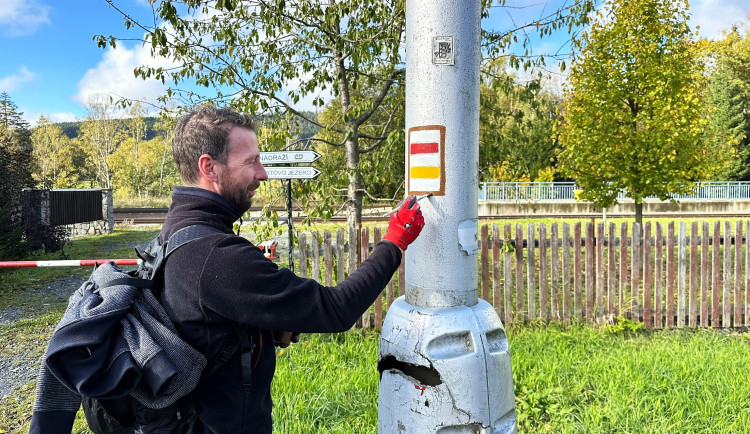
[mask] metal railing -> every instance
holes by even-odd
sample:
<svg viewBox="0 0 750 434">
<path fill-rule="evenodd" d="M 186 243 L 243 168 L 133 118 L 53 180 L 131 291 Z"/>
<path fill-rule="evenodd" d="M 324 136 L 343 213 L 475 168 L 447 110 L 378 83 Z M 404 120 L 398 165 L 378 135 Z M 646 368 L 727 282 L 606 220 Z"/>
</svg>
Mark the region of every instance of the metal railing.
<svg viewBox="0 0 750 434">
<path fill-rule="evenodd" d="M 482 182 L 479 187 L 479 200 L 492 202 L 517 201 L 552 201 L 575 200 L 575 192 L 580 188 L 573 182 Z M 674 194 L 673 199 L 717 200 L 750 199 L 750 181 L 707 181 L 696 183 L 691 194 Z M 624 193 L 620 193 L 618 201 L 629 199 Z M 654 196 L 645 199 L 659 199 Z"/>
</svg>

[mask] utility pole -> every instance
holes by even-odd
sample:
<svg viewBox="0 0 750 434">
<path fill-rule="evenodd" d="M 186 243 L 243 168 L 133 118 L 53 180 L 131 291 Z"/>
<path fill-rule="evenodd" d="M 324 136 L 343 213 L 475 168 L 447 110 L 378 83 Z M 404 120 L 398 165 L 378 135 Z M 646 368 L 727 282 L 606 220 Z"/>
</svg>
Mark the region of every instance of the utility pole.
<svg viewBox="0 0 750 434">
<path fill-rule="evenodd" d="M 381 335 L 378 366 L 380 374 L 378 425 L 380 433 L 516 433 L 516 422 L 512 373 L 508 342 L 502 322 L 491 305 L 477 296 L 478 217 L 477 213 L 480 61 L 481 57 L 481 0 L 406 0 L 406 177 L 408 194 L 433 194 L 420 202 L 426 223 L 421 235 L 406 251 L 405 295 L 394 301 L 388 311 Z"/>
</svg>

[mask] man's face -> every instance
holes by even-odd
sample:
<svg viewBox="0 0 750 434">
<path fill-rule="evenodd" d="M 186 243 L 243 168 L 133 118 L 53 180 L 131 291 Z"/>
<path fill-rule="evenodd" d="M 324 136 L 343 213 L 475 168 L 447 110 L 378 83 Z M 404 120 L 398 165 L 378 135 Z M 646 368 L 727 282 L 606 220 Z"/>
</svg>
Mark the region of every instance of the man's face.
<svg viewBox="0 0 750 434">
<path fill-rule="evenodd" d="M 229 137 L 229 151 L 226 165 L 222 165 L 219 174 L 220 194 L 228 200 L 243 212 L 249 209 L 252 203 L 252 197 L 262 181 L 267 179 L 267 174 L 260 161 L 260 154 L 256 134 L 247 128 L 236 127 L 231 130 Z"/>
</svg>

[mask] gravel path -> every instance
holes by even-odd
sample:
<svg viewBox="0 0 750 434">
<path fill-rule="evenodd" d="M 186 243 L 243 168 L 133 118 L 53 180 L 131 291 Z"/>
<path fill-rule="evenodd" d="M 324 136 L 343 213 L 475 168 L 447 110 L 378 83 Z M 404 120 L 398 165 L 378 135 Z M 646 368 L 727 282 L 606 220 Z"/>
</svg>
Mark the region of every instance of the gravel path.
<svg viewBox="0 0 750 434">
<path fill-rule="evenodd" d="M 51 335 L 55 325 L 51 324 L 38 339 L 31 337 L 10 342 L 2 342 L 0 356 L 0 397 L 13 396 L 14 390 L 23 385 L 35 379 L 37 374 L 40 358 L 46 349 L 46 339 Z M 23 297 L 36 301 L 33 307 L 10 307 L 0 311 L 0 325 L 12 325 L 21 320 L 35 317 L 49 305 L 54 304 L 65 303 L 69 296 L 83 281 L 83 277 L 69 276 L 57 280 L 43 286 L 27 290 Z"/>
<path fill-rule="evenodd" d="M 10 341 L 6 340 L 0 342 L 0 399 L 8 397 L 18 397 L 13 394 L 20 393 L 19 387 L 35 380 L 38 371 L 40 359 L 46 349 L 49 337 L 53 331 L 56 324 L 50 324 L 40 336 L 27 337 Z M 23 293 L 24 305 L 0 309 L 0 326 L 6 326 L 15 324 L 19 321 L 36 317 L 51 306 L 63 306 L 62 311 L 70 295 L 84 282 L 85 278 L 80 274 L 61 278 L 46 284 L 27 289 Z M 131 242 L 124 245 L 130 248 L 143 245 L 143 242 Z M 106 252 L 122 245 L 113 245 L 106 248 Z M 158 231 L 153 231 L 154 237 Z"/>
</svg>

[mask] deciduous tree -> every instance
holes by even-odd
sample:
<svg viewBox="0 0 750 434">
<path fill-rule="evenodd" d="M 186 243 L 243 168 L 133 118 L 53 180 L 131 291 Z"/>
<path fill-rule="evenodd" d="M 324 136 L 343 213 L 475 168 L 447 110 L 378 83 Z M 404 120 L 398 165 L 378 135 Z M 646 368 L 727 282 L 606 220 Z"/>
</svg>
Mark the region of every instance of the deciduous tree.
<svg viewBox="0 0 750 434">
<path fill-rule="evenodd" d="M 703 179 L 721 164 L 721 150 L 705 147 L 702 138 L 705 127 L 705 81 L 702 75 L 703 68 L 696 55 L 692 34 L 687 22 L 688 1 L 684 0 L 612 0 L 577 43 L 580 53 L 572 67 L 560 139 L 564 147 L 560 157 L 561 166 L 583 189 L 581 197 L 603 207 L 617 203 L 617 195 L 622 191 L 635 201 L 636 219 L 640 224 L 644 197 L 656 196 L 663 200 L 671 198 L 673 194 L 689 191 L 694 181 Z"/>
<path fill-rule="evenodd" d="M 45 116 L 41 116 L 32 132 L 31 139 L 33 149 L 32 153 L 33 161 L 33 171 L 32 175 L 38 186 L 45 189 L 61 187 L 69 183 L 71 174 L 75 171 L 72 158 L 70 139 L 63 134 L 62 130 L 58 125 L 54 124 Z"/>
<path fill-rule="evenodd" d="M 382 106 L 393 96 L 404 77 L 403 49 L 405 22 L 405 0 L 331 0 L 324 2 L 313 0 L 220 0 L 152 1 L 153 16 L 164 23 L 139 21 L 118 7 L 116 0 L 106 1 L 124 16 L 126 27 L 137 29 L 155 57 L 168 58 L 174 62 L 175 68 L 143 66 L 136 69 L 136 75 L 143 78 L 154 78 L 175 84 L 166 92 L 165 99 L 179 98 L 185 105 L 208 100 L 230 104 L 242 110 L 254 113 L 269 111 L 280 113 L 290 112 L 328 132 L 328 137 L 337 140 L 318 139 L 329 146 L 343 149 L 346 196 L 345 206 L 350 232 L 350 244 L 358 245 L 352 229 L 360 227 L 363 199 L 365 195 L 364 165 L 370 152 L 391 142 L 398 106 Z M 502 51 L 523 33 L 514 30 L 539 29 L 541 33 L 583 21 L 594 0 L 573 0 L 572 4 L 533 22 L 510 26 L 507 31 L 484 32 L 486 52 L 498 56 L 507 54 Z M 299 108 L 303 99 L 311 100 L 315 107 L 322 108 L 330 97 L 335 98 L 342 115 L 329 124 L 305 115 Z M 114 46 L 120 41 L 117 37 L 101 35 L 95 38 L 101 47 Z M 369 99 L 358 101 L 353 96 L 361 86 L 367 87 Z M 367 128 L 376 124 L 372 119 L 377 113 L 383 114 L 383 121 L 377 123 L 380 128 Z M 485 16 L 492 0 L 483 0 Z M 179 83 L 206 87 L 204 92 Z M 517 57 L 511 57 L 511 63 L 519 64 Z M 331 187 L 321 185 L 321 193 Z"/>
<path fill-rule="evenodd" d="M 122 139 L 121 121 L 116 116 L 116 106 L 105 96 L 100 94 L 92 97 L 88 102 L 86 118 L 81 127 L 81 139 L 87 151 L 87 161 L 95 170 L 95 179 L 100 188 L 112 188 L 112 180 L 113 174 L 111 164 L 111 157 Z"/>
<path fill-rule="evenodd" d="M 560 98 L 542 89 L 536 80 L 526 85 L 513 84 L 509 87 L 501 83 L 506 80 L 507 73 L 498 70 L 493 74 L 485 74 L 480 90 L 480 145 L 479 159 L 480 181 L 513 181 L 546 180 L 555 172 L 556 160 L 555 151 L 558 145 L 554 130 L 554 124 L 560 117 Z M 495 69 L 503 69 L 505 63 L 501 61 Z"/>
</svg>

